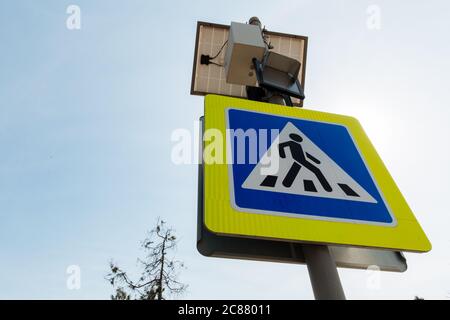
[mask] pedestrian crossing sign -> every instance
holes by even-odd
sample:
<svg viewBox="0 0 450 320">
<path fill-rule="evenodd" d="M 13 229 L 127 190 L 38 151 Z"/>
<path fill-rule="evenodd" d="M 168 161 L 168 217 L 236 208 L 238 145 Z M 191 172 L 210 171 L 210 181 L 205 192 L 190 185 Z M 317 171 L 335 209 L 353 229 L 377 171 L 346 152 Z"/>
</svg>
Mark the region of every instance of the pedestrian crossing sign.
<svg viewBox="0 0 450 320">
<path fill-rule="evenodd" d="M 204 224 L 211 232 L 232 236 L 327 244 L 349 245 L 421 252 L 430 251 L 431 245 L 389 173 L 357 120 L 351 117 L 220 96 L 210 95 L 205 98 L 204 151 Z"/>
</svg>

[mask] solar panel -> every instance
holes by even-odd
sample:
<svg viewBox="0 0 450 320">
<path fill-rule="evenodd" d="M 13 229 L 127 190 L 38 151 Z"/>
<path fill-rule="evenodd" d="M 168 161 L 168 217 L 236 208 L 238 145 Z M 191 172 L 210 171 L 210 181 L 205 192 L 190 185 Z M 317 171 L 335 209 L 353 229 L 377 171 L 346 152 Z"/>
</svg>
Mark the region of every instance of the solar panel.
<svg viewBox="0 0 450 320">
<path fill-rule="evenodd" d="M 246 92 L 244 85 L 227 84 L 226 80 L 225 68 L 212 64 L 208 65 L 201 65 L 200 58 L 203 53 L 212 57 L 216 55 L 227 40 L 230 26 L 204 22 L 198 22 L 196 40 L 191 88 L 191 94 L 196 95 L 217 94 L 236 97 L 246 97 Z M 270 44 L 274 47 L 271 51 L 282 54 L 295 59 L 301 62 L 301 67 L 298 78 L 300 83 L 304 89 L 307 46 L 308 38 L 304 36 L 295 35 L 266 31 L 267 39 Z M 226 45 L 218 56 L 214 61 L 219 64 L 223 64 L 226 50 Z M 292 99 L 294 104 L 299 105 L 302 103 L 299 99 Z"/>
</svg>

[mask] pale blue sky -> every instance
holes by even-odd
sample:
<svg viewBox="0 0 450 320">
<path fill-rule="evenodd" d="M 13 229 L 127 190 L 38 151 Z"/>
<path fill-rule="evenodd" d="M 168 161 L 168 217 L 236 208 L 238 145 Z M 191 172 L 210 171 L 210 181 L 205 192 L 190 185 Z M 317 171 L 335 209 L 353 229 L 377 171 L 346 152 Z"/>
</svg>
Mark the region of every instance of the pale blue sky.
<svg viewBox="0 0 450 320">
<path fill-rule="evenodd" d="M 450 298 L 450 248 L 448 207 L 450 163 L 449 58 L 450 4 L 446 1 L 282 1 L 120 1 L 2 0 L 0 6 L 0 298 L 84 298 L 105 299 L 113 291 L 104 279 L 111 257 L 127 268 L 133 269 L 139 252 L 138 244 L 159 215 L 175 227 L 181 239 L 177 254 L 188 265 L 181 278 L 190 286 L 183 298 L 251 298 L 312 299 L 312 294 L 306 268 L 302 266 L 205 258 L 196 252 L 196 213 L 197 169 L 195 165 L 177 166 L 171 163 L 171 132 L 178 127 L 192 130 L 203 109 L 203 98 L 189 96 L 194 43 L 197 20 L 228 24 L 231 20 L 244 22 L 256 14 L 270 30 L 309 36 L 305 108 L 357 116 L 361 122 L 434 245 L 430 254 L 407 254 L 409 269 L 405 274 L 382 273 L 379 291 L 367 287 L 368 276 L 365 271 L 340 270 L 347 298 L 411 298 L 416 294 L 429 298 Z M 81 6 L 82 30 L 71 31 L 66 28 L 66 9 L 71 3 Z M 66 289 L 66 267 L 74 264 L 82 267 L 81 290 Z M 381 30 L 370 30 L 366 27 L 367 7 L 373 3 L 381 8 Z"/>
</svg>

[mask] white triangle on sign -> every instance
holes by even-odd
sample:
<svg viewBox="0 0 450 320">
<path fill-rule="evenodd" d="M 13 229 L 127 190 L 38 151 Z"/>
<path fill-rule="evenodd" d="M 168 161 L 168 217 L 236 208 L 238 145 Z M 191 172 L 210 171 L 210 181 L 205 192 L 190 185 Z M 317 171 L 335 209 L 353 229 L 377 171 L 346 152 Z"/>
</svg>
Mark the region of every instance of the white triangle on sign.
<svg viewBox="0 0 450 320">
<path fill-rule="evenodd" d="M 260 190 L 299 195 L 374 203 L 378 202 L 323 151 L 317 146 L 300 130 L 289 121 L 241 186 L 246 189 Z M 278 169 L 276 173 L 267 175 L 268 164 L 275 155 L 278 159 Z M 284 152 L 284 158 L 279 155 Z"/>
</svg>

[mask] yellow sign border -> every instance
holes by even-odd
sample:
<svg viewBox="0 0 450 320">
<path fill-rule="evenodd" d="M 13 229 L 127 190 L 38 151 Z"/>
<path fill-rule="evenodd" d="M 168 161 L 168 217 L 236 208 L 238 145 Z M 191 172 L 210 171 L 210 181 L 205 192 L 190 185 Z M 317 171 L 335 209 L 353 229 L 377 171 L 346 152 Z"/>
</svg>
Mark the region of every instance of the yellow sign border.
<svg viewBox="0 0 450 320">
<path fill-rule="evenodd" d="M 228 166 L 225 162 L 228 149 L 224 147 L 223 154 L 224 163 L 218 164 L 209 164 L 208 158 L 204 163 L 204 224 L 210 231 L 218 234 L 289 241 L 382 248 L 416 252 L 426 252 L 431 250 L 431 244 L 425 234 L 378 154 L 357 119 L 347 116 L 252 101 L 215 95 L 207 95 L 205 99 L 205 118 L 204 126 L 205 132 L 211 129 L 217 130 L 226 138 L 226 109 L 234 108 L 302 119 L 319 121 L 344 125 L 351 133 L 355 142 L 382 194 L 397 222 L 396 226 L 387 226 L 356 223 L 330 221 L 265 214 L 260 214 L 238 211 L 233 208 L 230 197 Z M 205 141 L 205 148 L 211 142 Z"/>
</svg>

